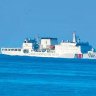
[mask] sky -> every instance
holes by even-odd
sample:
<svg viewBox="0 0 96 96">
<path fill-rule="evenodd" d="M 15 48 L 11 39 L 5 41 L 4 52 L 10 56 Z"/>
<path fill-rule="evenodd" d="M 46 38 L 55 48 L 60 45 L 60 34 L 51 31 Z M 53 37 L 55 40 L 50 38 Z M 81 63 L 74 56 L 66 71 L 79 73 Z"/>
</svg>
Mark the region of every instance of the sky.
<svg viewBox="0 0 96 96">
<path fill-rule="evenodd" d="M 75 30 L 76 33 L 81 39 L 83 41 L 89 42 L 92 46 L 96 48 L 96 0 L 0 0 L 0 48 L 3 47 L 21 47 L 22 45 L 23 40 L 28 37 L 29 38 L 33 38 L 37 36 L 42 37 L 56 37 L 60 40 L 72 40 L 72 34 Z"/>
</svg>

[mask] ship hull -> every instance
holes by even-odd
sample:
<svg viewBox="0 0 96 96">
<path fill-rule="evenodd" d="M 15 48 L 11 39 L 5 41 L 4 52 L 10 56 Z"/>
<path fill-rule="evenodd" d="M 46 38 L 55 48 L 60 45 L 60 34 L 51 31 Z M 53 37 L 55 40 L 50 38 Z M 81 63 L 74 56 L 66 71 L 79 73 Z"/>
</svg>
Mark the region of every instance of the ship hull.
<svg viewBox="0 0 96 96">
<path fill-rule="evenodd" d="M 2 51 L 1 53 L 6 55 L 17 56 L 24 56 L 37 57 L 46 57 L 59 58 L 72 58 L 85 59 L 96 59 L 96 53 L 95 55 L 91 55 L 87 53 L 85 54 L 59 54 L 53 53 L 41 52 L 37 52 L 25 53 L 21 52 L 23 51 L 19 52 L 14 52 L 16 51 L 12 52 L 10 51 L 8 52 Z"/>
</svg>

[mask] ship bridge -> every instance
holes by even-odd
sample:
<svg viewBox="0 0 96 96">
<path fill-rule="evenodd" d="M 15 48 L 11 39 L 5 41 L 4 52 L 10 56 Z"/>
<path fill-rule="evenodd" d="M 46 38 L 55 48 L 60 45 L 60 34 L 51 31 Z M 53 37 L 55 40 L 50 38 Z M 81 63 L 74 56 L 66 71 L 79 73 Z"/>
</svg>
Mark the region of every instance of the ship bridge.
<svg viewBox="0 0 96 96">
<path fill-rule="evenodd" d="M 69 53 L 73 54 L 77 54 L 86 53 L 92 49 L 92 48 L 91 44 L 90 46 L 88 42 L 80 42 L 80 41 L 79 37 L 78 39 L 75 33 L 73 33 L 73 40 L 70 42 L 68 39 L 67 42 L 64 42 L 64 41 L 59 44 L 60 45 L 55 45 L 55 52 L 61 54 L 69 54 Z"/>
</svg>

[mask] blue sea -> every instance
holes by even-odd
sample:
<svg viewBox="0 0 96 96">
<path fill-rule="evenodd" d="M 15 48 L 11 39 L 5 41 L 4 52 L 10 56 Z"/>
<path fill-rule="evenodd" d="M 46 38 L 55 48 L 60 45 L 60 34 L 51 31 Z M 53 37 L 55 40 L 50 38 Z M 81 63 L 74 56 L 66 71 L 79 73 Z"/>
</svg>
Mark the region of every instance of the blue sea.
<svg viewBox="0 0 96 96">
<path fill-rule="evenodd" d="M 73 59 L 69 59 L 51 58 L 44 58 L 30 57 L 26 57 L 12 56 L 0 55 L 0 96 L 96 96 L 96 60 L 91 60 Z"/>
</svg>

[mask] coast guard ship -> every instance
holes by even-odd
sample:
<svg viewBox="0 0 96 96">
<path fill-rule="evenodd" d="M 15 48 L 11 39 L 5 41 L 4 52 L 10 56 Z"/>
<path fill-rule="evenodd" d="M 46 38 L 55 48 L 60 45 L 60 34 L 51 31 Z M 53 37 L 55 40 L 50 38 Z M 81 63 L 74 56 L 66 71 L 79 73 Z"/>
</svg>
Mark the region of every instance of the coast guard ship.
<svg viewBox="0 0 96 96">
<path fill-rule="evenodd" d="M 81 42 L 79 38 L 78 39 L 75 33 L 73 33 L 73 40 L 71 41 L 67 40 L 67 41 L 62 40 L 62 42 L 58 44 L 58 42 L 57 38 L 51 38 L 47 37 L 41 38 L 39 44 L 36 39 L 28 39 L 28 38 L 24 40 L 22 47 L 23 48 L 1 48 L 1 52 L 2 54 L 11 55 L 26 56 L 41 57 L 47 57 L 62 58 L 80 58 L 84 59 L 82 58 L 89 59 L 96 59 L 96 53 L 92 46 L 88 44 L 90 43 L 86 42 Z"/>
</svg>

